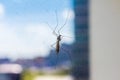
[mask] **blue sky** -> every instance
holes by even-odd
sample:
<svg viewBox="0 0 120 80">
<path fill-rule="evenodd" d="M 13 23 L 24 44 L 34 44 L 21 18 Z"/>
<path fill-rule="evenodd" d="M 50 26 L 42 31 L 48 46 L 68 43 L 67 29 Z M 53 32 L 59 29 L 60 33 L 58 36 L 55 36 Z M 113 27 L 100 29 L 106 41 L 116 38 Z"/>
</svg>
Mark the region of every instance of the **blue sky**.
<svg viewBox="0 0 120 80">
<path fill-rule="evenodd" d="M 12 59 L 21 58 L 32 58 L 38 56 L 44 56 L 48 55 L 50 49 L 51 49 L 50 45 L 54 43 L 56 41 L 56 37 L 52 34 L 52 30 L 54 29 L 56 25 L 57 24 L 55 11 L 57 11 L 58 23 L 59 26 L 56 28 L 59 29 L 65 22 L 65 20 L 68 19 L 68 20 L 66 25 L 65 26 L 61 31 L 61 34 L 64 35 L 72 37 L 73 38 L 65 38 L 62 42 L 69 44 L 73 42 L 74 40 L 74 28 L 73 24 L 74 14 L 72 8 L 72 1 L 68 0 L 0 0 L 0 57 L 8 57 Z M 52 29 L 46 24 L 47 21 L 52 28 Z M 67 18 L 67 15 L 69 15 L 69 17 Z"/>
</svg>

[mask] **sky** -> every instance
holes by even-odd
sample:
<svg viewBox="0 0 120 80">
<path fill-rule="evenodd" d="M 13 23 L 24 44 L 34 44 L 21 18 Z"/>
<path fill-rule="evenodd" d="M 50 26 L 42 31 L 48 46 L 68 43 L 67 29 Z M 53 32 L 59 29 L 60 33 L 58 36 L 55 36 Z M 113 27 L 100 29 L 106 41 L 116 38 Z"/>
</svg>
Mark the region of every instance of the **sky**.
<svg viewBox="0 0 120 80">
<path fill-rule="evenodd" d="M 23 58 L 33 58 L 39 56 L 43 56 L 43 57 L 48 55 L 50 50 L 51 50 L 51 45 L 56 42 L 56 36 L 53 35 L 52 32 L 57 24 L 58 23 L 57 31 L 58 31 L 65 22 L 67 19 L 67 22 L 60 32 L 61 34 L 66 36 L 70 36 L 72 38 L 65 37 L 67 38 L 63 38 L 62 43 L 71 44 L 74 42 L 74 27 L 73 23 L 74 17 L 73 7 L 72 0 L 71 1 L 69 0 L 0 0 L 0 58 L 3 58 L 7 57 L 12 59 Z M 47 24 L 47 23 L 50 25 L 49 27 Z M 57 20 L 58 18 L 58 22 Z"/>
</svg>

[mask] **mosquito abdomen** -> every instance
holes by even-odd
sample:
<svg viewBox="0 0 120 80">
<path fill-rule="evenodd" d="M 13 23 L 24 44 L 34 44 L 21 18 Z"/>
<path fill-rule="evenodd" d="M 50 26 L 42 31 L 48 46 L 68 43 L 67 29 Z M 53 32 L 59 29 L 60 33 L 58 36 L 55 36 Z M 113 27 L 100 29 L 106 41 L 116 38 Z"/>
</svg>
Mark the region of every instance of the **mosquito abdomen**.
<svg viewBox="0 0 120 80">
<path fill-rule="evenodd" d="M 57 41 L 56 47 L 56 51 L 58 55 L 60 48 L 59 41 Z"/>
</svg>

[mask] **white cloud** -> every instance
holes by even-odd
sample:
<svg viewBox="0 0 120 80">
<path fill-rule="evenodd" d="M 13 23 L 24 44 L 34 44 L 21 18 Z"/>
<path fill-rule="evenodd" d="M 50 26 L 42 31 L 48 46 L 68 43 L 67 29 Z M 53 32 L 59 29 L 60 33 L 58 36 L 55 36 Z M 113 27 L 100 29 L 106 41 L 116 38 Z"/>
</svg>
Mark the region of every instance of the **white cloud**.
<svg viewBox="0 0 120 80">
<path fill-rule="evenodd" d="M 26 27 L 24 31 L 24 33 L 21 38 L 16 31 L 18 30 L 11 28 L 9 24 L 4 23 L 0 23 L 0 54 L 1 52 L 0 57 L 4 57 L 7 56 L 11 58 L 17 58 L 21 57 L 28 58 L 32 58 L 36 56 L 46 56 L 51 47 L 49 46 L 54 42 L 51 42 L 55 40 L 55 37 L 52 36 L 52 33 L 50 29 L 45 25 L 38 25 L 40 24 L 35 25 L 35 24 L 33 25 L 31 24 Z"/>
<path fill-rule="evenodd" d="M 27 58 L 32 58 L 38 56 L 44 56 L 48 55 L 49 50 L 51 49 L 51 45 L 56 42 L 56 35 L 55 37 L 52 33 L 52 30 L 45 24 L 28 24 L 23 31 L 23 34 L 19 35 L 18 34 L 17 30 L 15 28 L 11 28 L 10 25 L 11 24 L 4 23 L 0 23 L 0 54 L 1 52 L 0 57 L 2 57 L 7 56 L 11 58 L 18 58 L 22 57 Z M 67 38 L 65 38 L 65 40 L 61 40 L 64 42 L 66 40 L 67 43 Z"/>
<path fill-rule="evenodd" d="M 2 53 L 0 56 L 4 56 L 8 55 L 10 57 L 14 56 L 14 54 L 17 55 L 15 53 L 21 50 L 19 49 L 21 48 L 25 48 L 23 45 L 25 44 L 22 44 L 21 40 L 20 40 L 14 31 L 14 29 L 9 28 L 7 24 L 5 23 L 0 23 L 0 53 Z"/>
<path fill-rule="evenodd" d="M 63 18 L 66 19 L 68 18 L 68 20 L 74 19 L 74 11 L 71 9 L 64 9 L 62 13 Z"/>
<path fill-rule="evenodd" d="M 4 5 L 0 3 L 0 18 L 2 18 L 4 16 L 5 12 Z"/>
<path fill-rule="evenodd" d="M 48 26 L 45 24 L 38 24 L 34 25 L 36 24 L 33 25 L 31 24 L 27 26 L 26 31 L 28 37 L 29 35 L 29 38 L 35 38 L 33 39 L 32 40 L 33 44 L 38 46 L 36 47 L 39 47 L 41 45 L 45 46 L 45 43 L 48 47 L 48 45 L 51 46 L 49 45 L 55 42 L 53 41 L 57 39 L 56 38 L 52 33 L 52 29 L 51 31 Z"/>
</svg>

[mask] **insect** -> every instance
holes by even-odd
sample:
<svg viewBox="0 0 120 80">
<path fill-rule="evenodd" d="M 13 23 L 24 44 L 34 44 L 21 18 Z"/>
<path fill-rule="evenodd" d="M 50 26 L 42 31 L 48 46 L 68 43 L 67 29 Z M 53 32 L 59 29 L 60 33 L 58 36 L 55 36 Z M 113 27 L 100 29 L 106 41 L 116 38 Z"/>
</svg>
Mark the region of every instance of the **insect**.
<svg viewBox="0 0 120 80">
<path fill-rule="evenodd" d="M 57 57 L 57 61 L 58 61 L 58 54 L 59 54 L 61 49 L 65 51 L 67 53 L 71 53 L 69 51 L 65 49 L 60 46 L 60 43 L 63 37 L 68 37 L 68 36 L 64 36 L 60 34 L 60 32 L 62 29 L 62 27 L 63 29 L 66 24 L 68 20 L 68 16 L 69 16 L 67 13 L 67 17 L 65 22 L 57 31 L 58 23 L 57 11 L 55 11 L 57 24 L 54 30 L 53 30 L 49 24 L 47 22 L 47 25 L 54 31 L 52 32 L 56 37 L 57 38 L 55 43 L 50 46 L 53 47 L 54 47 L 56 52 Z M 70 59 L 71 61 L 71 58 L 69 54 Z M 53 46 L 56 45 L 55 47 Z M 57 62 L 55 63 L 57 64 Z M 69 38 L 70 38 L 71 37 L 69 37 Z"/>
<path fill-rule="evenodd" d="M 60 50 L 60 46 L 61 36 L 63 35 L 59 35 L 57 38 L 56 46 L 56 50 L 57 54 L 58 54 Z"/>
</svg>

